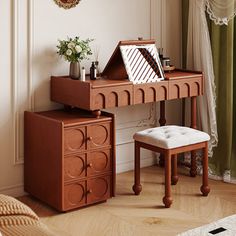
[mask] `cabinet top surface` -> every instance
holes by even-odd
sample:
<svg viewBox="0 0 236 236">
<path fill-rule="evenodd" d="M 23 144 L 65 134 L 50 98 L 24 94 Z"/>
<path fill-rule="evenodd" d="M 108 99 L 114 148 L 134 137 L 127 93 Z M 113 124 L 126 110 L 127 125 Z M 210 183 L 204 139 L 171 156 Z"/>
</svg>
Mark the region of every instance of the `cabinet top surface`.
<svg viewBox="0 0 236 236">
<path fill-rule="evenodd" d="M 82 85 L 86 85 L 93 89 L 100 88 L 117 86 L 132 85 L 133 85 L 133 82 L 132 82 L 127 79 L 112 79 L 104 77 L 100 77 L 95 80 L 90 80 L 90 76 L 86 76 L 86 81 L 83 82 L 79 80 L 71 80 L 70 77 L 68 76 L 51 76 L 54 78 L 61 79 L 70 79 L 69 81 L 70 81 L 76 84 L 78 83 Z M 193 71 L 179 70 L 178 69 L 171 72 L 166 72 L 165 75 L 165 80 L 161 81 L 175 80 L 184 79 L 189 79 L 197 77 L 202 77 L 202 73 Z M 155 82 L 158 83 L 160 82 Z"/>
<path fill-rule="evenodd" d="M 93 123 L 103 121 L 108 121 L 112 119 L 111 117 L 106 116 L 102 115 L 98 118 L 97 118 L 85 111 L 78 110 L 74 110 L 65 112 L 64 110 L 55 110 L 51 111 L 37 112 L 37 114 L 44 116 L 48 118 L 53 119 L 60 122 L 63 122 L 65 126 L 71 126 L 80 124 Z"/>
</svg>

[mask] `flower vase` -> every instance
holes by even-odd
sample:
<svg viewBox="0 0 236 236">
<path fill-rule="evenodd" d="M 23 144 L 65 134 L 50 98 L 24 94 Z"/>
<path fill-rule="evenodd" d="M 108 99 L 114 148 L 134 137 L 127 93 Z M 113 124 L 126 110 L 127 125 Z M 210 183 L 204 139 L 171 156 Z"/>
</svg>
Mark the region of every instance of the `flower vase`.
<svg viewBox="0 0 236 236">
<path fill-rule="evenodd" d="M 70 65 L 69 76 L 73 79 L 77 80 L 80 79 L 81 74 L 80 73 L 80 63 L 78 62 L 71 62 Z"/>
</svg>

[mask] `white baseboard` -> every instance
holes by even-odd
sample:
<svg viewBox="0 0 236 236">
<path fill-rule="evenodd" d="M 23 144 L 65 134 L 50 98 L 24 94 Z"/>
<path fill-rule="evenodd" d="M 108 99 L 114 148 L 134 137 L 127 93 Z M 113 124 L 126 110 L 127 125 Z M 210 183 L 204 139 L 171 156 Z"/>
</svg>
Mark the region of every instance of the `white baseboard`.
<svg viewBox="0 0 236 236">
<path fill-rule="evenodd" d="M 129 162 L 118 163 L 116 167 L 116 173 L 122 173 L 127 171 L 134 170 L 134 161 L 127 161 Z M 148 157 L 150 158 L 141 159 L 141 163 L 140 164 L 141 168 L 144 167 L 146 167 L 154 165 L 158 162 L 157 161 L 156 157 Z"/>
<path fill-rule="evenodd" d="M 24 192 L 24 185 L 22 184 L 17 184 L 19 185 L 15 185 L 4 187 L 0 189 L 0 193 L 3 194 L 15 197 L 17 197 L 21 196 L 26 195 L 26 192 Z"/>
</svg>

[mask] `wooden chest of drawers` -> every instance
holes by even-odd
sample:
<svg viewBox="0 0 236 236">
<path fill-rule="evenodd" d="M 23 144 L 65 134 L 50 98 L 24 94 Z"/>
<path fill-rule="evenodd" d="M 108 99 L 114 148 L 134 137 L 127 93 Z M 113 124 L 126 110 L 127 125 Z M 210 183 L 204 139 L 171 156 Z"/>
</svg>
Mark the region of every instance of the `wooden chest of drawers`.
<svg viewBox="0 0 236 236">
<path fill-rule="evenodd" d="M 74 110 L 70 112 L 66 112 L 62 110 L 51 111 L 35 113 L 31 112 L 25 112 L 25 177 L 25 191 L 29 193 L 60 211 L 66 211 L 105 200 L 115 195 L 115 162 L 114 117 L 112 114 L 103 112 L 99 118 L 95 118 L 83 111 L 79 110 Z"/>
</svg>

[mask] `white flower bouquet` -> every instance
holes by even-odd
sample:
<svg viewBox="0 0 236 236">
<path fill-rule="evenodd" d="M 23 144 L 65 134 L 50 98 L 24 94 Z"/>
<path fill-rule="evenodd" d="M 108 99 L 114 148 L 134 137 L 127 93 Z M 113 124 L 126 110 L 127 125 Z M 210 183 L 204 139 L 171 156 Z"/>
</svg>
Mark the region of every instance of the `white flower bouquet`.
<svg viewBox="0 0 236 236">
<path fill-rule="evenodd" d="M 76 36 L 74 39 L 70 38 L 69 38 L 66 40 L 57 40 L 59 41 L 59 45 L 57 45 L 58 50 L 57 52 L 59 55 L 64 57 L 64 59 L 70 62 L 80 62 L 84 59 L 88 59 L 88 55 L 92 55 L 92 51 L 89 45 L 89 43 L 93 41 L 93 39 L 90 39 L 82 40 L 78 37 Z"/>
</svg>

